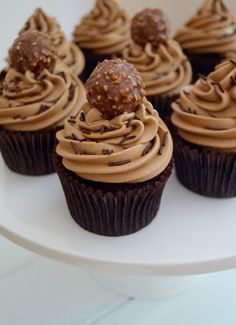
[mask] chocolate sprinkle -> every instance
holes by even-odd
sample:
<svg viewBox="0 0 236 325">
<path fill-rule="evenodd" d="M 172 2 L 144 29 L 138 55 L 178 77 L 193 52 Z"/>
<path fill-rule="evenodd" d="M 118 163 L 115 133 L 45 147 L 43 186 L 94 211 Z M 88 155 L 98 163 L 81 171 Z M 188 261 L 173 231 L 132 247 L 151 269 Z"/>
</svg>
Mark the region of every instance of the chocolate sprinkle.
<svg viewBox="0 0 236 325">
<path fill-rule="evenodd" d="M 61 71 L 57 74 L 64 79 L 65 83 L 67 82 L 66 76 L 64 71 Z"/>
<path fill-rule="evenodd" d="M 120 145 L 125 143 L 126 142 L 135 138 L 137 137 L 135 135 L 131 135 L 127 134 L 126 135 L 125 134 L 123 138 L 119 143 Z"/>
<path fill-rule="evenodd" d="M 114 162 L 112 162 L 108 163 L 108 166 L 119 166 L 130 163 L 132 161 L 129 159 L 120 161 Z"/>
<path fill-rule="evenodd" d="M 50 108 L 50 106 L 41 104 L 39 107 L 39 108 L 36 114 L 34 115 L 38 115 L 41 114 L 46 111 Z"/>
<path fill-rule="evenodd" d="M 73 119 L 68 119 L 68 122 L 74 124 L 77 122 Z"/>
<path fill-rule="evenodd" d="M 104 155 L 111 155 L 114 151 L 115 150 L 103 149 L 102 151 Z"/>
<path fill-rule="evenodd" d="M 230 77 L 232 85 L 235 86 L 236 84 L 236 76 L 233 77 L 232 75 L 231 78 Z"/>
<path fill-rule="evenodd" d="M 19 119 L 23 120 L 27 119 L 27 116 L 19 115 L 17 115 L 13 117 L 14 121 L 15 119 Z"/>
<path fill-rule="evenodd" d="M 224 90 L 222 86 L 219 82 L 215 81 L 211 82 L 211 84 L 215 86 L 219 86 L 218 87 L 223 94 L 224 92 Z"/>
<path fill-rule="evenodd" d="M 144 156 L 150 152 L 153 146 L 150 142 L 145 148 L 142 153 L 142 156 Z"/>
<path fill-rule="evenodd" d="M 85 120 L 85 115 L 83 111 L 81 111 L 80 116 L 79 118 L 81 122 L 84 122 Z"/>
<path fill-rule="evenodd" d="M 168 132 L 167 130 L 164 134 L 161 145 L 158 152 L 158 155 L 161 155 L 163 152 L 163 148 L 166 146 L 168 134 Z"/>
<path fill-rule="evenodd" d="M 79 151 L 77 146 L 74 142 L 70 142 L 70 144 L 75 154 L 79 154 Z"/>
<path fill-rule="evenodd" d="M 231 59 L 229 60 L 235 67 L 236 65 L 236 61 L 235 61 Z"/>
<path fill-rule="evenodd" d="M 69 89 L 68 101 L 72 101 L 74 97 L 75 93 L 75 87 L 72 83 Z"/>
<path fill-rule="evenodd" d="M 133 120 L 138 119 L 135 115 L 133 116 L 131 116 L 127 121 L 126 127 L 128 128 L 128 126 L 129 128 Z"/>
</svg>

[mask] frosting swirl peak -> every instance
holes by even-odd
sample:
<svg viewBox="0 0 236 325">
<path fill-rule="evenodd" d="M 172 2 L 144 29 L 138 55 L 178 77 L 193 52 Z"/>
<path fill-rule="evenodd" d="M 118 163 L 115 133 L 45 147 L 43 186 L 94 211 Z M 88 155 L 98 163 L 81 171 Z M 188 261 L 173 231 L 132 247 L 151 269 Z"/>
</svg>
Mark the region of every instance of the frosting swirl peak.
<svg viewBox="0 0 236 325">
<path fill-rule="evenodd" d="M 223 150 L 236 151 L 236 69 L 236 62 L 232 60 L 226 60 L 216 67 L 215 71 L 210 74 L 207 78 L 203 76 L 198 80 L 194 86 L 189 86 L 182 90 L 180 94 L 180 98 L 172 105 L 174 112 L 172 116 L 172 123 L 176 126 L 181 137 L 190 142 L 201 146 Z"/>
<path fill-rule="evenodd" d="M 144 48 L 134 43 L 122 51 L 122 58 L 134 65 L 139 72 L 144 82 L 146 92 L 148 96 L 155 95 L 173 95 L 178 94 L 181 88 L 191 82 L 192 76 L 192 71 L 191 66 L 178 43 L 176 41 L 169 39 L 165 43 L 159 44 L 158 49 L 155 48 L 148 42 Z"/>
<path fill-rule="evenodd" d="M 114 54 L 119 53 L 129 44 L 130 40 L 130 22 L 128 17 L 125 12 L 118 7 L 117 3 L 113 0 L 97 0 L 94 9 L 86 16 L 82 19 L 81 23 L 76 26 L 74 33 L 74 41 L 82 48 L 89 49 L 93 51 L 98 54 L 105 55 L 110 55 Z"/>
<path fill-rule="evenodd" d="M 175 38 L 181 45 L 184 50 L 197 54 L 213 53 L 224 54 L 224 53 L 234 51 L 236 47 L 236 22 L 235 18 L 230 11 L 224 4 L 223 0 L 206 0 L 203 5 L 193 17 L 186 23 L 184 27 L 179 29 Z"/>
<path fill-rule="evenodd" d="M 61 126 L 64 122 L 65 118 L 78 112 L 85 101 L 85 90 L 78 78 L 62 65 L 57 65 L 52 72 L 45 69 L 37 76 L 29 70 L 24 73 L 17 72 L 14 68 L 9 68 L 8 70 L 1 73 L 0 92 L 0 125 L 5 129 L 16 131 L 35 131 L 55 126 Z"/>
</svg>

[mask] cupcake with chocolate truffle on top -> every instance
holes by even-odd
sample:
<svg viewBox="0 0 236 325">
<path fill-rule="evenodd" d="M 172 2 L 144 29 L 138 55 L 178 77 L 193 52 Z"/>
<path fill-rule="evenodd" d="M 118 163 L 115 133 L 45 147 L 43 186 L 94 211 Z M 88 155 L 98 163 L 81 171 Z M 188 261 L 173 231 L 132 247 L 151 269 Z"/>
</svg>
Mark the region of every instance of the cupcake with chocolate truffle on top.
<svg viewBox="0 0 236 325">
<path fill-rule="evenodd" d="M 192 18 L 181 28 L 177 32 L 175 38 L 181 45 L 184 51 L 192 64 L 194 81 L 198 80 L 198 75 L 202 74 L 206 76 L 212 71 L 213 71 L 215 66 L 220 63 L 224 59 L 230 57 L 229 54 L 236 51 L 236 19 L 232 12 L 225 4 L 223 0 L 205 0 L 202 6 Z"/>
<path fill-rule="evenodd" d="M 10 169 L 16 172 L 29 175 L 39 175 L 51 173 L 54 169 L 51 156 L 52 152 L 55 148 L 56 140 L 55 134 L 58 129 L 62 128 L 65 118 L 77 114 L 85 100 L 85 91 L 83 86 L 79 79 L 64 66 L 60 64 L 56 64 L 56 59 L 50 39 L 44 34 L 37 32 L 27 32 L 16 39 L 10 51 L 10 66 L 1 73 L 0 88 L 0 148 L 4 161 Z"/>
<path fill-rule="evenodd" d="M 180 97 L 172 106 L 174 112 L 172 116 L 172 122 L 176 128 L 174 157 L 177 175 L 181 183 L 191 190 L 198 193 L 206 196 L 226 198 L 236 196 L 236 61 L 230 60 L 226 60 L 216 67 L 216 70 L 207 77 L 202 77 L 197 81 L 195 85 L 186 87 L 181 91 Z"/>
<path fill-rule="evenodd" d="M 144 96 L 144 86 L 142 80 L 134 67 L 120 59 L 104 61 L 97 66 L 86 83 L 87 101 L 73 124 L 69 119 L 65 123 L 64 129 L 57 133 L 58 142 L 55 159 L 55 166 L 63 187 L 70 212 L 75 221 L 84 228 L 92 232 L 102 235 L 117 236 L 129 234 L 137 231 L 144 227 L 152 221 L 158 210 L 163 190 L 172 170 L 172 141 L 170 133 L 158 114 Z"/>
<path fill-rule="evenodd" d="M 85 82 L 97 64 L 105 59 L 110 59 L 115 55 L 120 56 L 121 51 L 130 43 L 130 22 L 126 13 L 121 9 L 119 7 L 115 0 L 96 0 L 95 6 L 88 15 L 84 17 L 80 23 L 76 27 L 74 33 L 74 41 L 83 51 L 86 58 L 86 66 L 81 78 Z"/>
<path fill-rule="evenodd" d="M 192 79 L 192 73 L 191 66 L 178 43 L 170 38 L 169 33 L 169 28 L 167 20 L 162 11 L 158 9 L 145 9 L 133 17 L 131 24 L 131 32 L 133 43 L 122 52 L 122 57 L 137 68 L 144 82 L 148 100 L 151 101 L 155 109 L 157 109 L 161 117 L 168 122 L 171 111 L 170 105 L 176 98 L 182 87 L 190 83 Z"/>
<path fill-rule="evenodd" d="M 74 73 L 79 76 L 83 70 L 85 65 L 85 61 L 84 56 L 81 50 L 74 44 L 70 42 L 60 28 L 60 27 L 55 18 L 48 16 L 41 8 L 37 8 L 32 15 L 26 22 L 24 26 L 21 30 L 19 36 L 26 32 L 31 31 L 36 31 L 44 33 L 49 37 L 55 49 L 55 51 L 59 61 L 64 64 Z"/>
</svg>

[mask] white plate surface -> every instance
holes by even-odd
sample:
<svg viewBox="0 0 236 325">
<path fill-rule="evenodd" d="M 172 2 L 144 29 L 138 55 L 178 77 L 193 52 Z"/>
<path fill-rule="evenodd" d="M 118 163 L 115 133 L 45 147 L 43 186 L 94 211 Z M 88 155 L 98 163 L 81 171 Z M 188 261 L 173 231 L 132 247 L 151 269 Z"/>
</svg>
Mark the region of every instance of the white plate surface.
<svg viewBox="0 0 236 325">
<path fill-rule="evenodd" d="M 94 268 L 103 271 L 110 271 L 122 274 L 151 276 L 160 275 L 184 275 L 211 272 L 229 268 L 236 267 L 236 198 L 230 199 L 211 199 L 202 197 L 189 191 L 180 185 L 173 174 L 166 187 L 158 215 L 150 225 L 137 233 L 127 236 L 116 238 L 105 237 L 92 234 L 79 227 L 72 219 L 69 214 L 61 186 L 56 175 L 37 177 L 30 177 L 18 175 L 9 171 L 0 157 L 0 233 L 11 240 L 24 247 L 37 253 L 66 262 Z"/>
</svg>

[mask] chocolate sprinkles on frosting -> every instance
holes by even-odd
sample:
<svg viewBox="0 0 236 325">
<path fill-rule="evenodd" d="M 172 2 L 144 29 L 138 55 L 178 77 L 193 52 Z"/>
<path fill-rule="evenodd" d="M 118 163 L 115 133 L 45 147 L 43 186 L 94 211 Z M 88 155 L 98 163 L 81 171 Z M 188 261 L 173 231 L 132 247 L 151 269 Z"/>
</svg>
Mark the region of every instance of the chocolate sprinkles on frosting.
<svg viewBox="0 0 236 325">
<path fill-rule="evenodd" d="M 233 77 L 233 76 L 230 77 L 231 83 L 234 87 L 236 84 L 236 76 Z"/>
<path fill-rule="evenodd" d="M 131 161 L 132 160 L 129 159 L 125 160 L 113 162 L 108 163 L 108 166 L 112 166 L 110 167 L 115 166 L 119 166 L 130 163 Z"/>
<path fill-rule="evenodd" d="M 158 155 L 162 155 L 163 151 L 163 148 L 166 146 L 168 134 L 168 131 L 165 131 L 162 141 L 161 145 L 158 152 Z"/>
<path fill-rule="evenodd" d="M 152 142 L 151 144 L 150 142 L 145 148 L 142 153 L 142 156 L 144 156 L 150 152 L 153 146 Z"/>
<path fill-rule="evenodd" d="M 219 83 L 221 82 L 213 81 L 212 80 L 211 84 L 218 87 L 221 92 L 224 93 L 224 90 L 221 84 Z"/>
<path fill-rule="evenodd" d="M 39 108 L 35 115 L 37 115 L 41 114 L 46 111 L 50 108 L 50 106 L 42 104 L 39 106 Z"/>
<path fill-rule="evenodd" d="M 137 116 L 134 115 L 130 117 L 127 121 L 126 127 L 128 128 L 128 126 L 129 128 L 133 120 L 138 119 Z"/>
<path fill-rule="evenodd" d="M 85 120 L 85 115 L 83 111 L 81 111 L 80 116 L 79 118 L 81 122 L 84 122 Z"/>
<path fill-rule="evenodd" d="M 69 89 L 68 101 L 72 101 L 74 97 L 75 93 L 75 87 L 72 83 Z"/>
<path fill-rule="evenodd" d="M 27 116 L 21 115 L 17 115 L 13 116 L 13 118 L 14 120 L 19 119 L 23 120 L 27 119 Z"/>
<path fill-rule="evenodd" d="M 111 155 L 113 152 L 114 154 L 114 150 L 110 149 L 103 149 L 102 151 L 104 155 Z"/>
<path fill-rule="evenodd" d="M 231 59 L 229 60 L 236 68 L 236 61 L 235 61 Z"/>
<path fill-rule="evenodd" d="M 123 138 L 119 143 L 121 145 L 128 141 L 133 139 L 137 137 L 134 135 L 129 135 L 129 133 L 127 134 L 125 134 Z"/>
<path fill-rule="evenodd" d="M 79 151 L 77 145 L 73 142 L 71 140 L 70 144 L 75 154 L 79 154 Z"/>
</svg>

